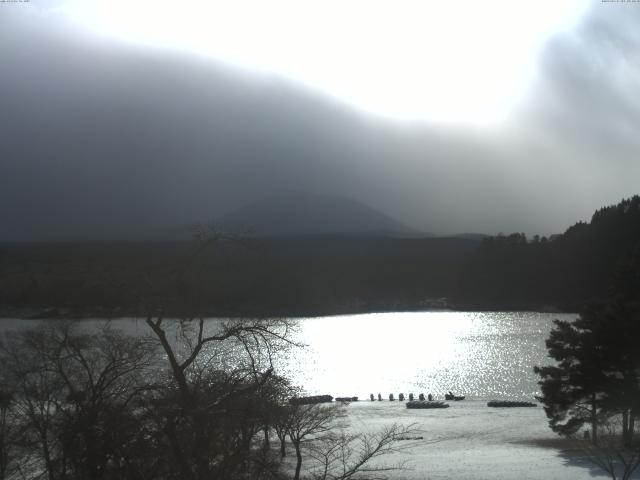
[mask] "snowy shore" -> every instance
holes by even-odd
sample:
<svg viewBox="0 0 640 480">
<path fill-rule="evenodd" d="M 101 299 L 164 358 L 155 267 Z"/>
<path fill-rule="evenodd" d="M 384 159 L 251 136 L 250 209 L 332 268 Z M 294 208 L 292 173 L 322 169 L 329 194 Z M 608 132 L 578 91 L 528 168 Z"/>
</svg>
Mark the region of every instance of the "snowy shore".
<svg viewBox="0 0 640 480">
<path fill-rule="evenodd" d="M 394 472 L 388 476 L 393 479 L 414 480 L 507 480 L 520 479 L 543 480 L 564 480 L 598 478 L 609 478 L 604 473 L 590 463 L 581 452 L 572 448 L 570 443 L 560 438 L 550 430 L 542 408 L 488 408 L 485 400 L 466 400 L 459 402 L 449 402 L 451 408 L 443 409 L 412 410 L 406 408 L 403 402 L 377 402 L 363 401 L 351 403 L 346 409 L 352 430 L 362 432 L 372 432 L 392 423 L 407 425 L 415 423 L 424 439 L 415 443 L 414 447 L 384 458 L 384 463 L 391 464 L 407 462 L 410 469 Z"/>
</svg>

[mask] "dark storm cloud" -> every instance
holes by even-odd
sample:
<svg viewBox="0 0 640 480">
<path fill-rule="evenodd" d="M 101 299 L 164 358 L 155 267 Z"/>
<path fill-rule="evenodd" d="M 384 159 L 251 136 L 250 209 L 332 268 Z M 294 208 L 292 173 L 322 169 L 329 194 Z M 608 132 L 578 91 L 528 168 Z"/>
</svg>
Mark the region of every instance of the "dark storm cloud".
<svg viewBox="0 0 640 480">
<path fill-rule="evenodd" d="M 248 75 L 211 67 L 196 59 L 180 60 L 149 52 L 128 51 L 77 35 L 73 38 L 41 28 L 48 18 L 17 19 L 2 25 L 4 40 L 0 52 L 5 67 L 0 73 L 0 80 L 9 94 L 1 97 L 2 203 L 0 207 L 6 237 L 104 236 L 147 231 L 213 217 L 246 200 L 295 185 L 315 190 L 346 189 L 355 170 L 345 159 L 351 158 L 350 120 L 342 120 L 345 112 L 268 78 L 253 79 Z"/>
<path fill-rule="evenodd" d="M 577 30 L 551 39 L 540 57 L 540 75 L 530 97 L 501 129 L 446 128 L 433 125 L 401 125 L 360 115 L 336 103 L 278 79 L 218 65 L 209 60 L 129 47 L 78 32 L 61 17 L 17 8 L 0 10 L 0 209 L 1 239 L 115 238 L 153 236 L 169 227 L 212 218 L 246 202 L 281 190 L 302 189 L 352 196 L 425 231 L 519 231 L 550 233 L 586 217 L 595 208 L 632 193 L 640 173 L 637 165 L 638 139 L 632 134 L 638 123 L 640 108 L 635 93 L 639 86 L 637 21 L 640 8 L 619 10 L 612 4 L 594 5 Z"/>
</svg>

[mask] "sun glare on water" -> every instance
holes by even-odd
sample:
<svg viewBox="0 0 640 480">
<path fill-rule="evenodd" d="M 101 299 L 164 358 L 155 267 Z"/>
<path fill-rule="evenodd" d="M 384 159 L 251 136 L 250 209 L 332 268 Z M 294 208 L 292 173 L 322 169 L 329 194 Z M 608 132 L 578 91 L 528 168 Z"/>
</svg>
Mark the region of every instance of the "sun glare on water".
<svg viewBox="0 0 640 480">
<path fill-rule="evenodd" d="M 551 327 L 554 315 L 525 312 L 400 312 L 341 316 L 303 319 L 300 324 L 301 336 L 299 340 L 308 346 L 286 362 L 287 373 L 297 385 L 303 386 L 309 394 L 330 394 L 336 396 L 358 396 L 363 399 L 379 393 L 386 399 L 389 394 L 432 393 L 439 399 L 449 390 L 465 395 L 469 398 L 503 398 L 530 399 L 536 394 L 538 386 L 532 367 L 548 363 L 544 341 Z"/>
<path fill-rule="evenodd" d="M 466 346 L 457 339 L 474 330 L 474 318 L 470 315 L 431 312 L 425 320 L 425 315 L 413 313 L 377 314 L 329 317 L 305 320 L 303 341 L 311 346 L 311 359 L 318 357 L 322 363 L 310 368 L 314 378 L 312 384 L 315 388 L 321 385 L 328 389 L 338 385 L 344 388 L 360 386 L 374 389 L 394 387 L 400 392 L 402 381 L 415 377 L 419 370 L 425 368 L 434 370 L 442 365 L 453 365 L 459 357 L 466 357 Z"/>
<path fill-rule="evenodd" d="M 534 74 L 536 54 L 545 40 L 556 31 L 570 28 L 581 14 L 585 4 L 570 0 L 527 2 L 496 0 L 473 2 L 379 1 L 364 0 L 180 1 L 139 0 L 135 2 L 115 0 L 84 1 L 70 0 L 58 9 L 94 31 L 138 44 L 196 52 L 230 64 L 283 76 L 370 113 L 400 119 L 419 119 L 446 122 L 485 123 L 502 119 L 524 93 Z"/>
</svg>

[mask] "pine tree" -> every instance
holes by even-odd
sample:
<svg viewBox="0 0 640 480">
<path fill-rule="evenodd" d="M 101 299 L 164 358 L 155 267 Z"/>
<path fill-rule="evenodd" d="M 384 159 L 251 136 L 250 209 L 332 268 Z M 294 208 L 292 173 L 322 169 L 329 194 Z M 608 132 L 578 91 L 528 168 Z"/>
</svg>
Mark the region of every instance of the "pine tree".
<svg viewBox="0 0 640 480">
<path fill-rule="evenodd" d="M 552 430 L 563 435 L 573 435 L 586 424 L 591 424 L 592 440 L 597 443 L 598 425 L 600 421 L 601 403 L 604 392 L 608 390 L 608 378 L 603 372 L 603 361 L 597 340 L 597 331 L 581 317 L 572 322 L 554 320 L 555 327 L 546 343 L 550 356 L 558 362 L 556 366 L 535 367 L 534 371 L 542 377 L 539 383 L 543 395 L 538 399 L 542 402 Z"/>
<path fill-rule="evenodd" d="M 585 307 L 579 318 L 571 322 L 555 320 L 555 327 L 546 343 L 550 356 L 558 362 L 555 366 L 535 367 L 535 372 L 541 376 L 539 383 L 543 395 L 538 399 L 543 402 L 552 430 L 564 435 L 574 434 L 586 424 L 590 424 L 593 433 L 592 440 L 597 443 L 598 425 L 613 415 L 622 415 L 622 435 L 625 443 L 630 444 L 633 439 L 635 419 L 640 413 L 640 352 L 637 342 L 640 337 L 640 311 L 634 303 L 618 301 L 592 303 Z"/>
</svg>

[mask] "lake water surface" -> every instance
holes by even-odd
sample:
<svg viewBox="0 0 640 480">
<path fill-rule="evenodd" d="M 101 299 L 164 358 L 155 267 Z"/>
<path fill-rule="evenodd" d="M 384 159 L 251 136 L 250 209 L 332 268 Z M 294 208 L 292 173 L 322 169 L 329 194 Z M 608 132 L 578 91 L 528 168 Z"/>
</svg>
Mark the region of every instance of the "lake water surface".
<svg viewBox="0 0 640 480">
<path fill-rule="evenodd" d="M 288 366 L 289 375 L 311 394 L 330 394 L 336 396 L 357 396 L 367 399 L 370 393 L 381 393 L 385 399 L 391 393 L 430 393 L 439 398 L 449 390 L 473 398 L 500 397 L 519 399 L 530 399 L 538 392 L 537 379 L 533 371 L 534 365 L 549 364 L 545 344 L 554 318 L 573 319 L 576 315 L 523 312 L 413 312 L 369 314 L 305 319 L 301 321 L 300 337 L 309 347 L 295 355 Z"/>
<path fill-rule="evenodd" d="M 576 315 L 526 312 L 446 312 L 380 313 L 299 319 L 298 340 L 308 346 L 293 351 L 277 366 L 309 394 L 329 394 L 335 396 L 357 396 L 363 399 L 380 392 L 385 400 L 389 394 L 430 393 L 439 398 L 448 390 L 477 399 L 493 397 L 521 399 L 530 399 L 538 392 L 537 379 L 532 367 L 548 363 L 545 345 L 554 318 L 573 319 Z M 141 320 L 119 319 L 113 323 L 133 334 L 147 333 L 148 327 Z M 4 330 L 35 323 L 31 321 L 0 319 L 0 329 Z M 212 328 L 217 321 L 213 318 L 210 322 Z"/>
</svg>

